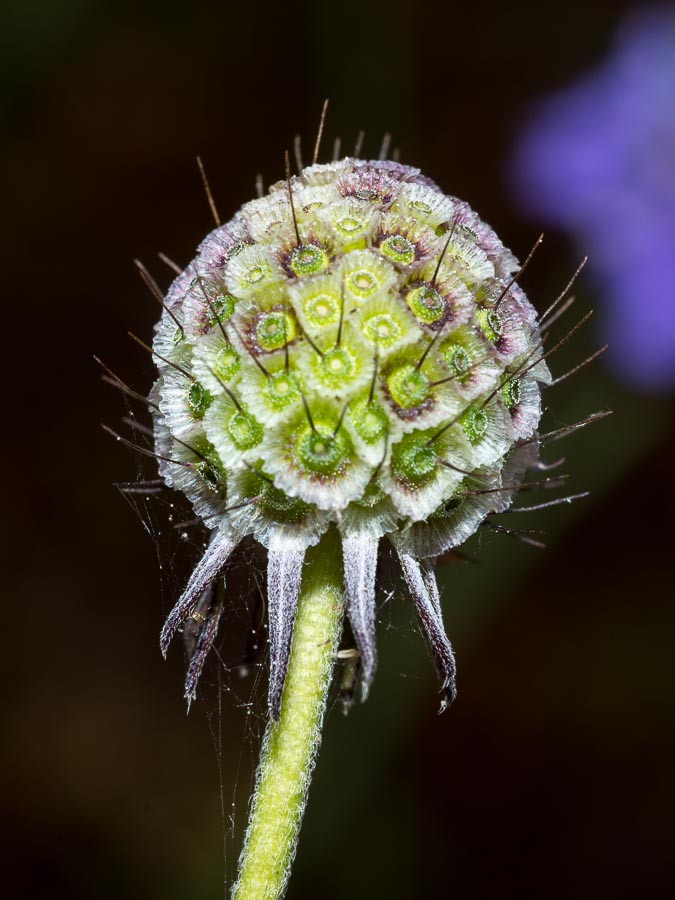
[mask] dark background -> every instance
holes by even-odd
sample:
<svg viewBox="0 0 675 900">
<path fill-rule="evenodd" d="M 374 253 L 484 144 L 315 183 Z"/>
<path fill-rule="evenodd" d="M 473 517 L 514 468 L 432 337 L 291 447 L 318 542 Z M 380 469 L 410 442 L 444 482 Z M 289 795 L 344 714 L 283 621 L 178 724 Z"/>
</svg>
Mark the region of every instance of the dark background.
<svg viewBox="0 0 675 900">
<path fill-rule="evenodd" d="M 192 556 L 163 522 L 164 507 L 141 503 L 144 520 L 163 534 L 152 538 L 112 483 L 135 478 L 142 463 L 99 431 L 99 421 L 117 427 L 125 408 L 122 398 L 99 381 L 94 351 L 142 391 L 152 383 L 149 362 L 125 335 L 128 327 L 148 339 L 158 312 L 130 263 L 139 255 L 166 286 L 171 275 L 155 257 L 160 249 L 184 265 L 211 224 L 193 158 L 202 154 L 224 219 L 252 196 L 256 172 L 276 181 L 296 131 L 311 148 L 323 97 L 331 97 L 324 152 L 340 134 L 349 148 L 361 126 L 366 129 L 365 155 L 377 155 L 383 132 L 391 130 L 402 157 L 475 206 L 522 259 L 541 229 L 520 218 L 505 183 L 505 159 L 530 102 L 574 77 L 603 56 L 625 3 L 604 1 L 557 4 L 360 3 L 292 5 L 6 0 L 0 58 L 3 117 L 3 371 L 10 376 L 4 411 L 5 591 L 3 654 L 6 709 L 2 755 L 4 886 L 21 898 L 196 900 L 224 897 L 223 878 L 232 879 L 257 752 L 264 694 L 211 661 L 203 697 L 186 720 L 181 694 L 182 658 L 177 647 L 164 665 L 157 648 L 158 629 Z M 449 563 L 442 573 L 446 622 L 460 661 L 458 702 L 439 719 L 434 675 L 402 591 L 381 610 L 379 671 L 369 701 L 346 718 L 330 711 L 288 898 L 488 898 L 662 898 L 672 890 L 675 787 L 672 566 L 673 397 L 632 393 L 598 364 L 550 393 L 549 428 L 607 407 L 615 416 L 563 444 L 573 490 L 592 489 L 591 499 L 531 516 L 525 525 L 548 529 L 548 549 L 539 552 L 500 535 L 484 535 L 468 549 L 476 564 Z M 576 265 L 578 251 L 565 236 L 551 232 L 523 284 L 540 310 L 547 306 Z M 241 658 L 255 612 L 249 606 L 230 615 L 223 659 Z M 564 349 L 555 369 L 562 372 L 603 340 L 597 328 Z M 579 306 L 596 302 L 582 279 Z"/>
</svg>

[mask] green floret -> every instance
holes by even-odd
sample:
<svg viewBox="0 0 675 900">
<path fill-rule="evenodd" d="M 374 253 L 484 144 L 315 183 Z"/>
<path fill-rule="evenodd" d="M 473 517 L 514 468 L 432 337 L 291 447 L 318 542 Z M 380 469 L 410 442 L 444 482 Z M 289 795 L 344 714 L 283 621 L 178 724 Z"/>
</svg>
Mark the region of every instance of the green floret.
<svg viewBox="0 0 675 900">
<path fill-rule="evenodd" d="M 251 449 L 259 444 L 263 437 L 263 427 L 254 417 L 243 411 L 237 410 L 230 418 L 227 425 L 228 432 L 233 442 L 238 449 L 243 451 Z"/>
<path fill-rule="evenodd" d="M 476 317 L 479 325 L 484 335 L 493 343 L 497 343 L 502 336 L 503 332 L 503 324 L 500 316 L 497 310 L 488 309 L 483 307 L 477 310 Z"/>
<path fill-rule="evenodd" d="M 220 349 L 216 355 L 214 365 L 214 372 L 219 379 L 225 382 L 229 381 L 239 372 L 241 365 L 241 357 L 233 347 L 230 345 Z"/>
<path fill-rule="evenodd" d="M 427 376 L 413 364 L 406 364 L 396 368 L 388 376 L 386 381 L 389 392 L 395 404 L 404 409 L 408 409 L 421 405 L 430 395 L 430 383 Z"/>
<path fill-rule="evenodd" d="M 292 317 L 283 311 L 273 310 L 258 315 L 255 325 L 255 339 L 259 347 L 266 352 L 272 352 L 282 348 L 288 343 L 292 342 L 296 335 L 296 329 L 295 322 Z"/>
<path fill-rule="evenodd" d="M 255 264 L 245 270 L 244 279 L 249 285 L 254 285 L 259 283 L 270 276 L 270 271 L 269 266 L 261 264 Z"/>
<path fill-rule="evenodd" d="M 421 285 L 410 290 L 407 294 L 405 299 L 408 306 L 416 317 L 418 319 L 425 324 L 433 324 L 443 317 L 446 310 L 446 306 L 445 302 L 438 291 L 429 285 Z"/>
<path fill-rule="evenodd" d="M 344 435 L 340 432 L 336 433 L 327 426 L 316 424 L 314 430 L 309 426 L 300 433 L 295 442 L 295 451 L 298 463 L 304 471 L 315 475 L 328 476 L 334 475 L 342 471 L 349 458 L 350 447 Z"/>
<path fill-rule="evenodd" d="M 366 397 L 351 403 L 349 411 L 349 417 L 355 431 L 365 444 L 374 444 L 380 441 L 386 433 L 388 419 L 385 411 L 377 402 L 371 401 Z"/>
<path fill-rule="evenodd" d="M 349 273 L 346 280 L 348 288 L 352 294 L 359 298 L 365 299 L 373 295 L 380 288 L 380 283 L 373 274 L 364 269 Z"/>
<path fill-rule="evenodd" d="M 509 378 L 503 384 L 500 391 L 503 402 L 508 409 L 513 409 L 520 403 L 521 395 L 520 384 L 520 380 L 516 378 Z"/>
<path fill-rule="evenodd" d="M 390 235 L 381 243 L 379 248 L 381 253 L 393 262 L 403 265 L 410 265 L 416 258 L 415 245 L 401 235 Z"/>
<path fill-rule="evenodd" d="M 227 482 L 227 476 L 221 460 L 212 444 L 207 441 L 202 441 L 197 449 L 199 450 L 200 458 L 195 466 L 195 470 L 200 477 L 204 485 L 211 491 L 215 493 L 221 492 L 225 489 Z"/>
<path fill-rule="evenodd" d="M 262 489 L 262 497 L 259 505 L 263 511 L 276 521 L 289 524 L 297 523 L 303 520 L 309 510 L 309 506 L 299 498 L 292 498 L 271 484 L 265 483 Z"/>
<path fill-rule="evenodd" d="M 283 370 L 272 374 L 267 379 L 262 391 L 266 401 L 274 412 L 279 412 L 287 408 L 298 400 L 300 396 L 300 389 L 297 377 L 293 372 Z"/>
<path fill-rule="evenodd" d="M 198 381 L 194 381 L 190 386 L 187 393 L 187 400 L 192 416 L 199 421 L 203 418 L 205 413 L 212 401 L 212 397 L 209 391 Z"/>
<path fill-rule="evenodd" d="M 472 444 L 476 444 L 485 436 L 488 426 L 488 416 L 484 409 L 479 406 L 473 406 L 461 417 L 460 422 L 466 435 Z"/>
<path fill-rule="evenodd" d="M 371 317 L 364 322 L 363 329 L 364 334 L 370 342 L 386 349 L 396 344 L 401 338 L 403 331 L 400 325 L 393 316 L 385 313 L 380 313 Z"/>
<path fill-rule="evenodd" d="M 347 215 L 334 222 L 335 229 L 343 239 L 348 239 L 355 238 L 367 229 L 367 222 L 358 219 L 353 216 Z"/>
<path fill-rule="evenodd" d="M 433 478 L 437 470 L 438 464 L 435 449 L 429 445 L 429 438 L 427 433 L 414 432 L 404 436 L 404 438 L 392 447 L 391 468 L 394 475 L 399 481 L 413 487 L 420 487 L 429 483 Z"/>
<path fill-rule="evenodd" d="M 355 358 L 346 348 L 335 347 L 324 354 L 319 360 L 318 369 L 321 380 L 328 386 L 335 389 L 343 387 L 354 375 L 356 368 Z"/>
<path fill-rule="evenodd" d="M 471 357 L 465 348 L 459 343 L 451 339 L 442 343 L 439 349 L 439 354 L 449 367 L 459 383 L 463 383 L 471 373 Z"/>
<path fill-rule="evenodd" d="M 232 315 L 235 309 L 236 299 L 231 293 L 225 293 L 211 300 L 209 316 L 207 319 L 207 328 L 213 328 L 216 324 L 226 322 Z"/>
<path fill-rule="evenodd" d="M 297 276 L 303 276 L 317 273 L 327 268 L 330 262 L 328 254 L 324 249 L 315 244 L 308 244 L 297 247 L 291 254 L 288 261 L 288 264 L 292 272 Z"/>
<path fill-rule="evenodd" d="M 319 327 L 336 324 L 339 320 L 340 306 L 336 298 L 327 294 L 319 294 L 319 295 L 307 298 L 303 304 L 303 312 L 312 326 Z"/>
</svg>

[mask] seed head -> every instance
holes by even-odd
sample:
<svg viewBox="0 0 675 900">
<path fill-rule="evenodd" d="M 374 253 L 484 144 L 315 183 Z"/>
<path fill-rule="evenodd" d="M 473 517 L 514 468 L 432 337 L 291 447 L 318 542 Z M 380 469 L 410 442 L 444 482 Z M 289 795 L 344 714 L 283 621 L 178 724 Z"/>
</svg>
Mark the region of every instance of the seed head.
<svg viewBox="0 0 675 900">
<path fill-rule="evenodd" d="M 519 264 L 488 226 L 463 202 L 446 195 L 416 169 L 386 161 L 366 162 L 349 158 L 327 165 L 314 165 L 270 188 L 268 195 L 245 204 L 232 220 L 209 234 L 193 261 L 170 287 L 153 344 L 159 376 L 153 389 L 155 442 L 163 480 L 184 493 L 212 533 L 212 542 L 162 632 L 163 650 L 239 542 L 249 534 L 268 549 L 271 653 L 270 707 L 277 716 L 304 554 L 334 522 L 343 538 L 347 608 L 361 655 L 365 691 L 375 669 L 374 589 L 378 542 L 387 536 L 398 552 L 449 699 L 454 694 L 454 659 L 443 629 L 433 571 L 427 561 L 465 541 L 489 513 L 506 509 L 523 474 L 537 459 L 535 433 L 541 413 L 540 384 L 549 380 L 534 310 L 513 278 Z"/>
</svg>

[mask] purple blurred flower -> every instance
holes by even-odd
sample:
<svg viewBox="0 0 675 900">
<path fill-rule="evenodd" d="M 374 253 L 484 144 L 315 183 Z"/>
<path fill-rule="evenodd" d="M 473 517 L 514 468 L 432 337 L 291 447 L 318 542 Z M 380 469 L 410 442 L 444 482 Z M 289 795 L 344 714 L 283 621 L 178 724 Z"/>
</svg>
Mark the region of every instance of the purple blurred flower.
<svg viewBox="0 0 675 900">
<path fill-rule="evenodd" d="M 517 144 L 510 172 L 517 200 L 530 215 L 570 231 L 590 258 L 589 269 L 595 276 L 604 302 L 603 336 L 610 342 L 609 357 L 618 373 L 644 388 L 667 388 L 675 386 L 675 9 L 668 7 L 634 12 L 623 22 L 610 55 L 595 69 L 572 86 L 544 100 L 535 110 Z"/>
</svg>

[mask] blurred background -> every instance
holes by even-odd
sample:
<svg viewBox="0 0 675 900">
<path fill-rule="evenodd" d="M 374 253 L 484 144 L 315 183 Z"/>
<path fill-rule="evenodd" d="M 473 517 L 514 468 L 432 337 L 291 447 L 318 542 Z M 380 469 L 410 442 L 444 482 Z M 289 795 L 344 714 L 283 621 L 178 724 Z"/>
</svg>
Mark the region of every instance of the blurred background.
<svg viewBox="0 0 675 900">
<path fill-rule="evenodd" d="M 148 339 L 158 311 L 131 264 L 139 256 L 165 287 L 172 276 L 156 256 L 160 250 L 185 265 L 212 224 L 194 161 L 202 154 L 224 220 L 253 195 L 256 172 L 269 183 L 282 175 L 283 153 L 299 131 L 310 156 L 323 98 L 330 97 L 323 157 L 339 135 L 347 151 L 364 127 L 365 155 L 376 156 L 388 130 L 403 159 L 470 203 L 522 259 L 542 229 L 547 235 L 522 284 L 541 311 L 557 296 L 585 252 L 591 254 L 568 324 L 592 305 L 597 315 L 553 363 L 559 375 L 609 340 L 610 351 L 582 373 L 547 392 L 547 430 L 609 407 L 615 415 L 550 449 L 549 460 L 564 452 L 572 491 L 592 490 L 587 500 L 510 520 L 509 524 L 547 530 L 543 551 L 485 531 L 466 548 L 470 562 L 449 562 L 441 572 L 446 623 L 459 660 L 459 697 L 439 718 L 436 680 L 408 600 L 400 590 L 380 609 L 380 666 L 369 701 L 344 718 L 335 704 L 328 719 L 288 898 L 488 898 L 497 892 L 527 898 L 670 898 L 675 871 L 675 682 L 672 548 L 675 345 L 675 8 L 572 0 L 551 10 L 541 4 L 359 3 L 355 8 L 318 3 L 261 5 L 141 0 L 4 0 L 0 44 L 2 123 L 5 368 L 12 382 L 5 414 L 5 604 L 3 644 L 5 707 L 1 758 L 3 885 L 12 898 L 175 900 L 224 897 L 240 849 L 263 715 L 263 689 L 212 659 L 200 699 L 186 720 L 182 691 L 183 658 L 177 646 L 163 664 L 156 643 L 161 622 L 194 557 L 192 543 L 179 540 L 165 503 L 126 500 L 112 485 L 153 470 L 100 432 L 100 421 L 118 427 L 126 404 L 100 380 L 93 352 L 141 391 L 152 383 L 150 362 L 126 335 L 127 328 Z M 225 665 L 244 659 L 257 613 L 250 597 L 223 628 Z"/>
</svg>

